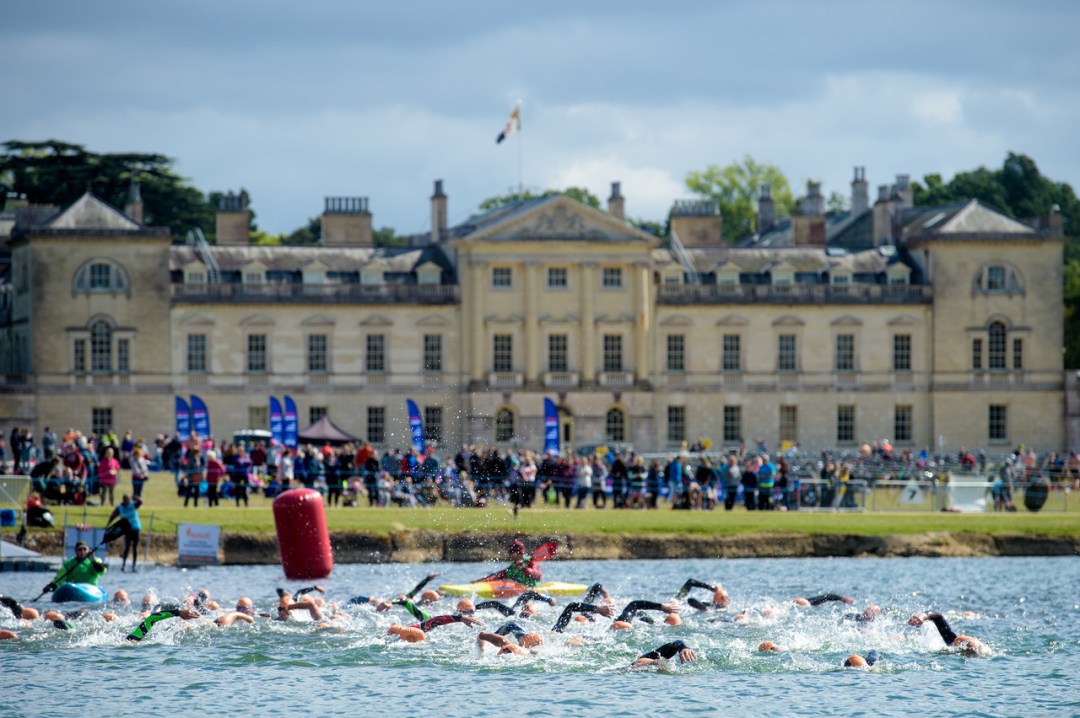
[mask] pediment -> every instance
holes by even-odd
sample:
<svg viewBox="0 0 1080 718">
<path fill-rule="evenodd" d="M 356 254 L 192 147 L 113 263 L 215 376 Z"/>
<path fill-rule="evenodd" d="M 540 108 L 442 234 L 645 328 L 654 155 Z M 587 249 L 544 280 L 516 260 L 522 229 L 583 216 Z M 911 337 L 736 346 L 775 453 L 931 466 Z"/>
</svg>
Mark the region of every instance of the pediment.
<svg viewBox="0 0 1080 718">
<path fill-rule="evenodd" d="M 805 326 L 805 322 L 797 317 L 790 315 L 785 315 L 775 320 L 771 325 L 775 327 L 801 327 Z"/>
<path fill-rule="evenodd" d="M 830 322 L 830 326 L 837 327 L 859 327 L 863 326 L 863 321 L 852 315 L 843 315 Z"/>
<path fill-rule="evenodd" d="M 524 316 L 517 314 L 511 315 L 488 315 L 484 317 L 484 324 L 509 325 L 516 325 L 524 323 Z"/>
<path fill-rule="evenodd" d="M 178 323 L 182 326 L 212 326 L 216 324 L 215 318 L 211 315 L 200 313 L 189 313 L 180 317 Z"/>
<path fill-rule="evenodd" d="M 664 319 L 659 322 L 659 326 L 672 327 L 689 327 L 693 326 L 693 321 L 684 315 L 674 315 Z"/>
<path fill-rule="evenodd" d="M 141 229 L 140 225 L 119 211 L 87 191 L 79 199 L 63 212 L 47 224 L 48 228 L 56 230 L 108 230 L 129 231 Z"/>
<path fill-rule="evenodd" d="M 716 321 L 716 326 L 725 326 L 740 327 L 749 326 L 750 322 L 747 318 L 733 314 L 729 314 Z"/>
<path fill-rule="evenodd" d="M 372 315 L 359 321 L 359 326 L 372 327 L 388 327 L 393 325 L 392 320 L 382 315 Z"/>
<path fill-rule="evenodd" d="M 657 245 L 659 241 L 656 237 L 612 216 L 606 212 L 582 204 L 568 197 L 561 195 L 536 203 L 465 236 L 462 241 L 469 242 L 487 241 L 502 242 L 574 241 L 633 243 L 644 247 Z"/>
<path fill-rule="evenodd" d="M 623 314 L 619 315 L 598 315 L 595 319 L 595 324 L 632 324 L 634 321 L 634 316 L 630 314 Z"/>
<path fill-rule="evenodd" d="M 309 317 L 301 321 L 301 326 L 306 326 L 310 327 L 314 326 L 331 327 L 335 325 L 335 320 L 329 316 L 324 314 Z"/>
<path fill-rule="evenodd" d="M 241 271 L 243 274 L 256 273 L 266 273 L 268 266 L 262 262 L 257 260 L 253 260 L 241 266 Z"/>
<path fill-rule="evenodd" d="M 240 321 L 240 326 L 274 326 L 276 323 L 272 316 L 260 313 L 248 316 Z"/>
<path fill-rule="evenodd" d="M 903 314 L 890 319 L 887 323 L 888 326 L 915 326 L 921 324 L 921 320 L 914 316 L 909 314 Z"/>
<path fill-rule="evenodd" d="M 416 321 L 416 326 L 425 327 L 449 327 L 453 325 L 452 321 L 441 315 L 428 315 Z"/>
<path fill-rule="evenodd" d="M 561 316 L 549 315 L 542 315 L 538 321 L 542 324 L 577 324 L 580 320 L 576 315 L 570 314 L 566 314 Z"/>
</svg>

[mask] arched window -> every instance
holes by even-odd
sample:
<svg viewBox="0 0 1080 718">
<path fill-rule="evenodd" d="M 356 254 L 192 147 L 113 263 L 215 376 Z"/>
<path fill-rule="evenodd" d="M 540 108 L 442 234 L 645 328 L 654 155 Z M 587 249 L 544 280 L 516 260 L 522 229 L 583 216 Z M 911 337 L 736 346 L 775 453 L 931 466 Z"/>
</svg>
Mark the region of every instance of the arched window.
<svg viewBox="0 0 1080 718">
<path fill-rule="evenodd" d="M 988 335 L 988 368 L 991 370 L 1003 370 L 1007 368 L 1006 363 L 1006 328 L 1003 322 L 994 322 L 989 326 Z"/>
<path fill-rule="evenodd" d="M 107 322 L 100 320 L 91 325 L 90 330 L 91 364 L 91 371 L 95 373 L 108 373 L 112 371 L 112 328 Z"/>
<path fill-rule="evenodd" d="M 511 442 L 515 433 L 515 419 L 512 409 L 503 407 L 496 412 L 495 419 L 495 441 L 500 443 Z"/>
<path fill-rule="evenodd" d="M 625 414 L 623 410 L 617 407 L 609 410 L 606 416 L 606 439 L 610 442 L 622 442 L 626 441 L 626 425 Z"/>
<path fill-rule="evenodd" d="M 74 293 L 111 292 L 114 293 L 125 292 L 129 290 L 130 284 L 127 274 L 123 267 L 114 261 L 107 259 L 93 259 L 83 264 L 77 269 L 73 278 L 72 288 Z"/>
</svg>

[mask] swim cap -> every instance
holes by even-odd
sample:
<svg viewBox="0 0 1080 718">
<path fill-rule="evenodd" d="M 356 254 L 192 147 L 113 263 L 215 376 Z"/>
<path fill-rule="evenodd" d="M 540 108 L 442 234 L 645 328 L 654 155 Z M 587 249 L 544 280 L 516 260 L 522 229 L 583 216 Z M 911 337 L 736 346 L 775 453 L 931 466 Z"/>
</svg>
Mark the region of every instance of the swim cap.
<svg viewBox="0 0 1080 718">
<path fill-rule="evenodd" d="M 584 623 L 588 620 L 584 615 L 578 614 L 580 615 L 575 616 L 575 621 Z"/>
<path fill-rule="evenodd" d="M 113 603 L 117 604 L 126 605 L 130 603 L 129 597 L 126 591 L 121 588 L 116 591 L 113 596 Z"/>
<path fill-rule="evenodd" d="M 544 644 L 543 636 L 535 632 L 523 634 L 519 640 L 522 647 L 527 648 L 533 648 Z"/>
<path fill-rule="evenodd" d="M 765 641 L 760 643 L 758 647 L 758 652 L 779 652 L 780 650 L 778 646 L 772 641 Z"/>
<path fill-rule="evenodd" d="M 388 635 L 399 635 L 404 627 L 400 624 L 392 624 L 388 629 Z"/>
<path fill-rule="evenodd" d="M 462 598 L 457 605 L 457 611 L 474 611 L 475 607 L 472 601 L 466 598 Z"/>
<path fill-rule="evenodd" d="M 35 620 L 39 618 L 40 614 L 38 610 L 32 607 L 23 607 L 21 614 L 22 619 L 27 620 Z"/>
<path fill-rule="evenodd" d="M 536 614 L 536 609 L 530 602 L 526 602 L 522 607 L 520 614 L 523 617 L 527 617 L 532 616 Z"/>
<path fill-rule="evenodd" d="M 729 603 L 729 597 L 727 592 L 722 588 L 718 588 L 714 593 L 713 600 L 713 604 L 720 607 L 727 607 Z"/>
<path fill-rule="evenodd" d="M 677 626 L 682 624 L 680 616 L 676 614 L 668 614 L 664 620 L 665 624 L 673 626 Z"/>
<path fill-rule="evenodd" d="M 856 654 L 851 654 L 845 660 L 843 664 L 844 667 L 865 667 L 868 665 L 866 660 L 863 657 Z"/>
<path fill-rule="evenodd" d="M 511 543 L 507 549 L 512 552 L 516 552 L 525 553 L 525 546 L 523 542 L 519 539 L 514 539 Z"/>
<path fill-rule="evenodd" d="M 618 621 L 613 622 L 611 626 L 611 630 L 632 630 L 632 626 L 629 622 L 616 620 Z"/>
<path fill-rule="evenodd" d="M 404 641 L 413 643 L 426 641 L 426 634 L 419 628 L 409 626 L 411 627 L 403 627 L 398 634 L 399 638 Z"/>
<path fill-rule="evenodd" d="M 4 629 L 0 629 L 0 640 L 18 640 L 17 634 L 12 631 Z"/>
<path fill-rule="evenodd" d="M 422 592 L 421 599 L 429 602 L 437 601 L 441 598 L 440 594 L 436 591 L 432 589 L 428 589 Z"/>
<path fill-rule="evenodd" d="M 63 621 L 66 617 L 61 613 L 54 610 L 50 610 L 45 613 L 45 619 L 51 621 L 56 621 L 58 620 Z"/>
</svg>

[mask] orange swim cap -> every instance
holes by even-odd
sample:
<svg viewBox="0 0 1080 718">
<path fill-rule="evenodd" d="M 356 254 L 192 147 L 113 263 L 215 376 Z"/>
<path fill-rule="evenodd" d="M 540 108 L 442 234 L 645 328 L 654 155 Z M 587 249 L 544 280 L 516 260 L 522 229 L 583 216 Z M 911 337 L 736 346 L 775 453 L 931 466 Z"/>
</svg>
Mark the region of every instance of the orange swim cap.
<svg viewBox="0 0 1080 718">
<path fill-rule="evenodd" d="M 587 621 L 588 619 L 583 615 L 578 614 L 580 615 L 575 616 L 575 621 L 583 623 Z"/>
<path fill-rule="evenodd" d="M 863 657 L 856 654 L 850 654 L 843 664 L 844 667 L 865 667 L 868 665 L 866 660 Z"/>
<path fill-rule="evenodd" d="M 759 653 L 760 652 L 780 652 L 779 647 L 772 641 L 765 641 L 760 643 L 757 649 Z"/>
<path fill-rule="evenodd" d="M 462 598 L 457 605 L 457 611 L 471 611 L 475 610 L 475 606 L 471 600 L 466 598 Z"/>
<path fill-rule="evenodd" d="M 61 613 L 55 610 L 48 610 L 44 615 L 45 619 L 49 621 L 66 620 L 66 617 Z"/>
<path fill-rule="evenodd" d="M 723 588 L 719 588 L 714 592 L 713 601 L 714 606 L 727 607 L 729 604 L 729 597 L 727 592 Z"/>
<path fill-rule="evenodd" d="M 682 624 L 682 621 L 679 615 L 675 614 L 668 614 L 664 620 L 665 624 L 673 626 L 677 626 Z"/>
<path fill-rule="evenodd" d="M 420 628 L 412 627 L 403 627 L 398 634 L 401 640 L 412 643 L 421 642 L 426 641 L 426 635 Z"/>
<path fill-rule="evenodd" d="M 118 589 L 114 594 L 112 598 L 114 604 L 127 605 L 131 602 L 127 593 L 124 589 Z"/>
<path fill-rule="evenodd" d="M 112 622 L 117 618 L 116 614 L 109 612 L 105 612 L 101 614 L 104 621 L 108 622 Z"/>
<path fill-rule="evenodd" d="M 38 610 L 32 607 L 23 607 L 21 614 L 22 619 L 27 620 L 35 620 L 39 618 L 40 614 Z"/>
<path fill-rule="evenodd" d="M 585 645 L 585 642 L 583 638 L 579 636 L 572 636 L 566 643 L 567 646 L 576 647 L 580 647 Z"/>
<path fill-rule="evenodd" d="M 808 607 L 811 605 L 808 600 L 802 597 L 794 599 L 793 603 L 798 606 L 803 607 Z"/>
<path fill-rule="evenodd" d="M 613 622 L 611 626 L 611 630 L 632 630 L 632 625 L 625 621 L 617 621 L 619 620 Z"/>
<path fill-rule="evenodd" d="M 423 601 L 432 602 L 440 600 L 441 596 L 436 590 L 431 589 L 427 589 L 421 594 L 421 598 Z"/>
<path fill-rule="evenodd" d="M 17 640 L 18 638 L 17 634 L 12 631 L 4 629 L 0 629 L 0 640 Z"/>
<path fill-rule="evenodd" d="M 527 602 L 522 607 L 520 614 L 523 617 L 527 617 L 532 616 L 536 614 L 536 609 L 531 603 Z"/>
</svg>

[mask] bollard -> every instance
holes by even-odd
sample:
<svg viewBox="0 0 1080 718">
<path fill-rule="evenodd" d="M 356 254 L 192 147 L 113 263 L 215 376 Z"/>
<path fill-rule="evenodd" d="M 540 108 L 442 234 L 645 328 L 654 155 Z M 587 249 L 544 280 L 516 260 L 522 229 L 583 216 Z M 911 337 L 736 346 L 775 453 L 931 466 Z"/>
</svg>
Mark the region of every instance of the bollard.
<svg viewBox="0 0 1080 718">
<path fill-rule="evenodd" d="M 327 577 L 333 569 L 333 558 L 321 495 L 313 489 L 294 489 L 284 492 L 274 499 L 273 510 L 281 560 L 286 578 L 293 580 L 321 579 Z"/>
</svg>

